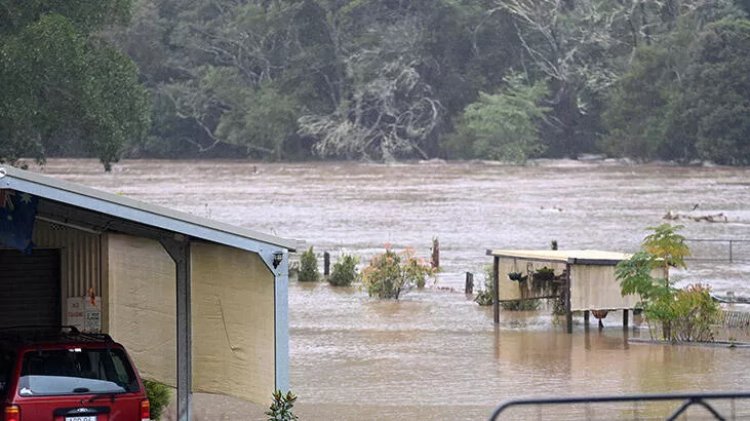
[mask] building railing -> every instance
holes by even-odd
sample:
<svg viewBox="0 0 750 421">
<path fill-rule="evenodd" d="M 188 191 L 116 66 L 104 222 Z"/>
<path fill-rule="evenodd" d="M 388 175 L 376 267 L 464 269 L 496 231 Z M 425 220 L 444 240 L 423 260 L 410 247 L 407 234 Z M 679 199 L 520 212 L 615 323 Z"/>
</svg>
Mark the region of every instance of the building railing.
<svg viewBox="0 0 750 421">
<path fill-rule="evenodd" d="M 598 404 L 631 403 L 635 405 L 644 402 L 675 402 L 679 404 L 665 419 L 671 421 L 687 414 L 688 409 L 694 406 L 701 406 L 713 419 L 720 420 L 746 419 L 750 414 L 746 413 L 737 416 L 735 403 L 737 399 L 750 399 L 750 392 L 717 392 L 715 393 L 684 393 L 662 394 L 644 394 L 609 396 L 565 397 L 516 399 L 503 402 L 491 414 L 490 421 L 502 420 L 501 415 L 508 410 L 518 407 L 527 407 L 560 406 L 582 404 L 589 405 Z M 715 401 L 730 401 L 729 414 L 723 414 L 715 407 Z M 640 419 L 639 415 L 633 410 L 633 419 Z M 555 413 L 557 415 L 548 417 L 548 419 L 557 419 L 560 413 Z M 578 419 L 596 419 L 589 416 L 575 418 Z M 540 410 L 538 419 L 543 420 Z M 622 419 L 623 412 L 616 419 Z"/>
<path fill-rule="evenodd" d="M 686 241 L 691 250 L 691 256 L 685 260 L 704 262 L 727 262 L 731 263 L 742 262 L 750 262 L 750 240 L 726 239 L 698 239 L 688 238 Z"/>
</svg>

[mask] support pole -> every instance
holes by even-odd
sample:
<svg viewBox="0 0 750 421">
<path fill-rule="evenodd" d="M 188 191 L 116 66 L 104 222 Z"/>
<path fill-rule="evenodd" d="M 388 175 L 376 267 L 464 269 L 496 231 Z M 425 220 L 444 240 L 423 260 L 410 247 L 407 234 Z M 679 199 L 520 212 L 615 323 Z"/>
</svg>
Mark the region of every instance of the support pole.
<svg viewBox="0 0 750 421">
<path fill-rule="evenodd" d="M 566 276 L 565 299 L 566 330 L 568 334 L 572 334 L 573 330 L 573 326 L 571 304 L 571 265 L 566 263 Z"/>
<path fill-rule="evenodd" d="M 590 312 L 589 310 L 585 310 L 584 313 L 584 323 L 586 327 L 588 327 L 590 322 Z"/>
<path fill-rule="evenodd" d="M 629 311 L 628 309 L 624 309 L 623 312 L 623 328 L 627 329 L 629 325 Z"/>
<path fill-rule="evenodd" d="M 493 277 L 492 281 L 493 289 L 493 316 L 495 324 L 499 324 L 499 257 L 494 255 L 493 264 Z"/>
<path fill-rule="evenodd" d="M 191 282 L 190 247 L 189 238 L 177 234 L 174 238 L 163 238 L 159 241 L 176 264 L 176 275 L 177 345 L 176 353 L 177 365 L 177 417 L 179 421 L 192 421 L 192 354 L 191 307 Z"/>
</svg>

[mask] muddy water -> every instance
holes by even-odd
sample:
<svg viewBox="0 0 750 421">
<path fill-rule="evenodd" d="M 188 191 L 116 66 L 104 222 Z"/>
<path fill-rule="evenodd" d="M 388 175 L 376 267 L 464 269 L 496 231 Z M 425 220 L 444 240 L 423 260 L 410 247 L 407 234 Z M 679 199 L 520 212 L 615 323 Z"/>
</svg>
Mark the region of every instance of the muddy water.
<svg viewBox="0 0 750 421">
<path fill-rule="evenodd" d="M 477 306 L 460 292 L 465 271 L 480 273 L 490 261 L 485 254 L 487 248 L 548 248 L 551 239 L 568 249 L 590 248 L 623 251 L 635 251 L 646 227 L 659 224 L 667 211 L 700 215 L 724 213 L 727 223 L 684 222 L 686 237 L 750 239 L 750 169 L 629 166 L 562 161 L 544 162 L 526 169 L 474 163 L 377 165 L 326 163 L 300 164 L 255 164 L 239 162 L 125 161 L 105 175 L 95 161 L 53 160 L 43 169 L 45 173 L 127 196 L 289 238 L 299 239 L 335 255 L 343 249 L 368 258 L 388 243 L 397 248 L 409 246 L 427 258 L 432 237 L 440 238 L 442 271 L 436 285 L 423 292 L 409 292 L 399 303 L 374 301 L 357 288 L 334 289 L 325 284 L 309 285 L 294 283 L 290 287 L 292 387 L 300 395 L 299 412 L 309 419 L 482 419 L 498 402 L 511 397 L 708 390 L 750 390 L 750 377 L 743 372 L 750 362 L 750 350 L 700 347 L 678 347 L 628 344 L 626 336 L 648 336 L 642 328 L 623 332 L 618 317 L 605 318 L 605 330 L 588 329 L 576 318 L 574 335 L 566 335 L 546 311 L 519 314 L 503 313 L 500 328 L 493 327 L 491 310 Z M 750 296 L 750 265 L 743 263 L 714 265 L 695 263 L 674 277 L 681 283 L 699 282 L 710 283 L 717 293 Z M 512 418 L 595 419 L 654 415 L 659 408 L 630 406 L 613 408 L 570 408 L 515 414 Z M 726 249 L 705 247 L 698 251 L 707 257 L 725 257 Z M 735 245 L 734 258 L 750 260 L 750 246 Z M 750 407 L 738 404 L 736 409 L 750 418 Z"/>
</svg>

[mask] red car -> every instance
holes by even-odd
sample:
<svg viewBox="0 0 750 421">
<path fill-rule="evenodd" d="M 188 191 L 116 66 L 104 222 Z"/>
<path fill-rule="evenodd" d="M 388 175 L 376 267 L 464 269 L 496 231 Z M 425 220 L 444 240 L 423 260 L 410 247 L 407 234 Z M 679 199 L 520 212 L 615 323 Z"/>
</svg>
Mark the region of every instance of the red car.
<svg viewBox="0 0 750 421">
<path fill-rule="evenodd" d="M 113 341 L 108 335 L 81 333 L 74 327 L 62 328 L 24 328 L 0 329 L 0 403 L 4 421 L 149 421 L 150 408 L 143 384 L 137 371 L 122 345 Z"/>
</svg>

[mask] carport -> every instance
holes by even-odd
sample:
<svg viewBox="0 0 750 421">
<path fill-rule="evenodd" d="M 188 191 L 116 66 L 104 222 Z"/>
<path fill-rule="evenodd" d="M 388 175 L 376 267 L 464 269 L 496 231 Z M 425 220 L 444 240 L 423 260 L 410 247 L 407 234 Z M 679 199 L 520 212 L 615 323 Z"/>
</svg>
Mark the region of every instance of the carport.
<svg viewBox="0 0 750 421">
<path fill-rule="evenodd" d="M 127 347 L 142 375 L 177 387 L 177 408 L 180 420 L 191 420 L 191 397 L 193 391 L 230 395 L 263 405 L 269 401 L 273 389 L 289 389 L 288 300 L 288 253 L 295 250 L 292 241 L 213 221 L 7 166 L 0 166 L 0 190 L 4 199 L 16 204 L 33 198 L 36 208 L 33 225 L 33 249 L 30 254 L 2 249 L 0 268 L 7 276 L 0 277 L 0 287 L 13 291 L 15 317 L 0 311 L 0 319 L 17 322 L 20 316 L 36 317 L 34 324 L 56 321 L 66 324 L 81 322 L 85 328 L 107 332 Z M 70 306 L 82 303 L 95 310 L 78 313 Z"/>
</svg>

